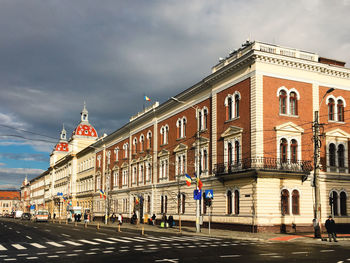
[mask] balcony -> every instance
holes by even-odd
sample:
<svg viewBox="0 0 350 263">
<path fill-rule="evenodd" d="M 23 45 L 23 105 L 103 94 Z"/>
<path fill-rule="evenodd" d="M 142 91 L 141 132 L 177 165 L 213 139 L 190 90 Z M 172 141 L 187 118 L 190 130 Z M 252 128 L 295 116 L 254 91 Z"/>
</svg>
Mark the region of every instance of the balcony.
<svg viewBox="0 0 350 263">
<path fill-rule="evenodd" d="M 284 162 L 278 158 L 271 158 L 262 157 L 258 158 L 250 158 L 244 159 L 239 162 L 234 163 L 230 165 L 226 163 L 222 163 L 216 164 L 213 171 L 216 176 L 228 174 L 241 172 L 249 170 L 276 171 L 283 172 L 294 172 L 307 174 L 313 169 L 311 161 L 299 160 L 301 161 L 293 162 L 291 160 L 287 160 Z"/>
</svg>

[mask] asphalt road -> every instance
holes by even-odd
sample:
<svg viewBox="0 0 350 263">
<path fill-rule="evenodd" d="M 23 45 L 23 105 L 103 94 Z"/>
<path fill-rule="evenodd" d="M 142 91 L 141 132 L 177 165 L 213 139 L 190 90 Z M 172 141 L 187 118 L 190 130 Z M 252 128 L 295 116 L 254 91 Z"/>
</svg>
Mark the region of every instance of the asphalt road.
<svg viewBox="0 0 350 263">
<path fill-rule="evenodd" d="M 135 232 L 123 232 L 119 233 L 114 229 L 100 229 L 90 228 L 84 229 L 81 225 L 77 227 L 73 225 L 42 223 L 37 223 L 12 219 L 4 219 L 0 218 L 0 262 L 108 262 L 241 262 L 283 262 L 287 260 L 291 262 L 343 262 L 350 261 L 350 247 L 340 243 L 331 243 L 309 244 L 297 242 L 290 243 L 286 242 L 257 242 L 198 236 L 180 236 L 172 234 L 153 232 L 143 236 Z"/>
</svg>

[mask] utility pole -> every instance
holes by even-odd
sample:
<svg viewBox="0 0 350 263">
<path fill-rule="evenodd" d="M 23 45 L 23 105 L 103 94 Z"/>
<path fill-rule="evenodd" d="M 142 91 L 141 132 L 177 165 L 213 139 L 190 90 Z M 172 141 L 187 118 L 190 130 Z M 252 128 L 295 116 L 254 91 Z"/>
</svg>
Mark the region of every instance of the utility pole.
<svg viewBox="0 0 350 263">
<path fill-rule="evenodd" d="M 315 199 L 314 210 L 314 218 L 313 222 L 314 228 L 314 237 L 322 239 L 321 232 L 322 234 L 321 227 L 321 204 L 319 175 L 320 165 L 319 166 L 320 160 L 320 155 L 321 141 L 320 139 L 323 134 L 320 134 L 320 128 L 324 129 L 323 128 L 323 124 L 319 123 L 319 110 L 322 105 L 322 102 L 326 95 L 334 91 L 334 88 L 329 88 L 326 92 L 322 98 L 317 111 L 314 112 L 314 121 L 312 126 L 313 128 L 314 153 L 314 174 L 313 183 Z"/>
</svg>

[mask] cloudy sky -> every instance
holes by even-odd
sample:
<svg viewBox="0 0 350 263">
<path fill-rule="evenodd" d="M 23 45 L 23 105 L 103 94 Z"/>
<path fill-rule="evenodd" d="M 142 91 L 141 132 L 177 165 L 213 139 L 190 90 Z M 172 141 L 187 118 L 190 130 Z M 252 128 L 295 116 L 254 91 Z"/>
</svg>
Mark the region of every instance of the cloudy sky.
<svg viewBox="0 0 350 263">
<path fill-rule="evenodd" d="M 26 174 L 30 180 L 49 166 L 49 154 L 57 141 L 63 122 L 69 135 L 79 122 L 83 102 L 86 101 L 90 120 L 100 134 L 112 132 L 127 122 L 130 116 L 143 109 L 143 94 L 161 103 L 199 81 L 210 73 L 211 66 L 218 62 L 218 58 L 228 55 L 229 51 L 238 48 L 248 38 L 318 53 L 320 55 L 345 61 L 350 66 L 350 0 L 333 0 L 325 1 L 311 0 L 277 1 L 249 0 L 200 0 L 148 1 L 66 0 L 0 0 L 0 188 L 18 188 Z"/>
</svg>

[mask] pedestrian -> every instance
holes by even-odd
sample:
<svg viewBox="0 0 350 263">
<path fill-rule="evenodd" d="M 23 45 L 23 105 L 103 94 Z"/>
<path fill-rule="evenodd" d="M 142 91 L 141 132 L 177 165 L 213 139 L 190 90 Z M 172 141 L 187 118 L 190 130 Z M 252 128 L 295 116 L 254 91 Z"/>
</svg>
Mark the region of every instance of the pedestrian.
<svg viewBox="0 0 350 263">
<path fill-rule="evenodd" d="M 112 223 L 115 223 L 116 217 L 115 213 L 113 211 L 112 217 L 111 215 Z"/>
<path fill-rule="evenodd" d="M 84 216 L 84 223 L 88 223 L 88 215 L 85 211 Z"/>
<path fill-rule="evenodd" d="M 78 222 L 81 222 L 81 214 L 78 214 L 77 217 Z"/>
<path fill-rule="evenodd" d="M 54 212 L 53 217 L 54 220 L 56 218 L 56 214 Z"/>
<path fill-rule="evenodd" d="M 330 217 L 326 220 L 325 224 L 325 228 L 326 227 L 329 239 L 329 242 L 332 242 L 331 238 L 333 237 L 334 241 L 335 242 L 339 242 L 336 239 L 336 226 L 335 222 L 332 217 L 333 216 L 328 216 Z"/>
<path fill-rule="evenodd" d="M 123 218 L 121 214 L 119 214 L 118 216 L 118 220 L 117 218 L 119 225 L 121 225 L 123 224 Z"/>
<path fill-rule="evenodd" d="M 134 213 L 131 219 L 131 224 L 136 224 L 137 222 L 137 216 L 135 212 Z"/>
<path fill-rule="evenodd" d="M 162 221 L 164 225 L 164 227 L 167 227 L 168 221 L 167 223 L 167 218 L 166 213 L 164 213 L 162 219 Z"/>
<path fill-rule="evenodd" d="M 172 215 L 170 215 L 168 219 L 169 227 L 171 227 L 172 228 L 174 224 L 174 220 Z"/>
<path fill-rule="evenodd" d="M 156 216 L 154 213 L 151 218 L 152 220 L 152 224 L 155 225 L 156 223 Z"/>
</svg>

